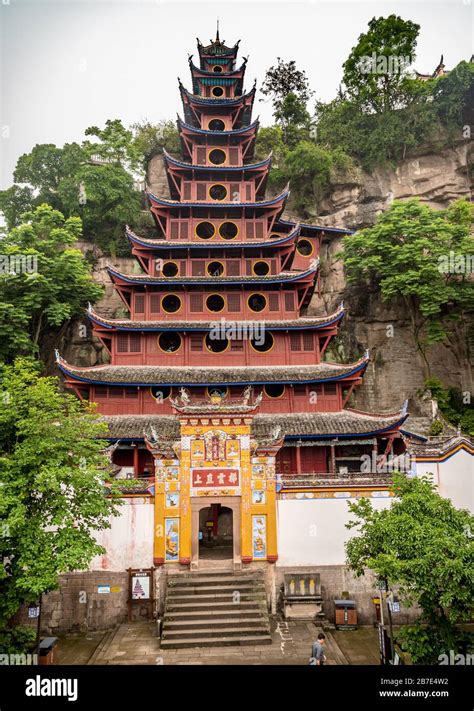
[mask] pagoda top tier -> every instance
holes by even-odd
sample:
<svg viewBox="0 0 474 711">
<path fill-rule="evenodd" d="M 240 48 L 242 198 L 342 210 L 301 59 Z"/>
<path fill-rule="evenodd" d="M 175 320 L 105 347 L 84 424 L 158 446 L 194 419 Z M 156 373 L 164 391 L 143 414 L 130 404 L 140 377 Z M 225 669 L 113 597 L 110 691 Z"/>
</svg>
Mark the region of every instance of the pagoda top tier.
<svg viewBox="0 0 474 711">
<path fill-rule="evenodd" d="M 219 25 L 218 21 L 215 39 L 210 41 L 209 45 L 203 45 L 197 37 L 197 44 L 200 60 L 201 69 L 206 70 L 210 69 L 212 71 L 213 67 L 220 66 L 225 71 L 231 71 L 234 69 L 240 41 L 239 39 L 234 46 L 227 46 L 224 40 L 220 40 Z"/>
</svg>

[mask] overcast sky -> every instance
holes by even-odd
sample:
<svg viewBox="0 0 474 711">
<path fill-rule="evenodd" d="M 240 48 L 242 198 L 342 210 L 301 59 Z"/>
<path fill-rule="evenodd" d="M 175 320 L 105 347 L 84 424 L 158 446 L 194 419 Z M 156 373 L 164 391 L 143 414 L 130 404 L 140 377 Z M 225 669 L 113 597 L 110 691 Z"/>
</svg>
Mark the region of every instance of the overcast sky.
<svg viewBox="0 0 474 711">
<path fill-rule="evenodd" d="M 1 80 L 1 145 L 2 153 L 0 187 L 9 187 L 17 158 L 38 143 L 53 143 L 60 146 L 67 142 L 82 140 L 85 127 L 104 124 L 107 118 L 120 118 L 126 125 L 145 119 L 152 121 L 174 117 L 181 109 L 177 84 L 177 75 L 190 87 L 187 53 L 197 54 L 195 37 L 206 43 L 215 35 L 216 17 L 220 17 L 221 39 L 232 45 L 240 38 L 242 56 L 248 55 L 247 88 L 256 79 L 261 82 L 268 67 L 280 56 L 286 60 L 294 59 L 299 68 L 305 69 L 318 98 L 328 100 L 334 97 L 341 79 L 341 65 L 372 17 L 396 13 L 421 25 L 415 66 L 419 71 L 432 72 L 443 52 L 448 69 L 473 53 L 473 6 L 471 0 L 379 1 L 375 2 L 300 0 L 283 1 L 225 0 L 210 2 L 171 0 L 0 0 Z M 257 101 L 254 108 L 264 124 L 271 122 L 271 106 Z"/>
</svg>

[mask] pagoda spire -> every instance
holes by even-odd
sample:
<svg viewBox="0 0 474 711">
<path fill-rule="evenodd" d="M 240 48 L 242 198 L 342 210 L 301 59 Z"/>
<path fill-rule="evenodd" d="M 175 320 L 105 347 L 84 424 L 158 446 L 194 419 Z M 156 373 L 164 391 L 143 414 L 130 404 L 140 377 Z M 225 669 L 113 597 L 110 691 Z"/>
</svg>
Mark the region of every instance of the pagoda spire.
<svg viewBox="0 0 474 711">
<path fill-rule="evenodd" d="M 220 42 L 219 29 L 219 18 L 217 18 L 217 22 L 216 35 L 215 43 L 219 43 Z"/>
</svg>

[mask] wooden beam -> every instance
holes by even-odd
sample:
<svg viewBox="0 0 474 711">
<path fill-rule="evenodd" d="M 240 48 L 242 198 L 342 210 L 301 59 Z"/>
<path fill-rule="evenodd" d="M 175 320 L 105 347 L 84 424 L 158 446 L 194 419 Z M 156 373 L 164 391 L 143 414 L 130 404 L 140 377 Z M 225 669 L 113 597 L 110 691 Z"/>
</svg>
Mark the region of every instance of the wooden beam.
<svg viewBox="0 0 474 711">
<path fill-rule="evenodd" d="M 342 409 L 344 409 L 355 387 L 355 382 L 352 382 L 352 383 L 346 395 L 342 404 Z"/>
</svg>

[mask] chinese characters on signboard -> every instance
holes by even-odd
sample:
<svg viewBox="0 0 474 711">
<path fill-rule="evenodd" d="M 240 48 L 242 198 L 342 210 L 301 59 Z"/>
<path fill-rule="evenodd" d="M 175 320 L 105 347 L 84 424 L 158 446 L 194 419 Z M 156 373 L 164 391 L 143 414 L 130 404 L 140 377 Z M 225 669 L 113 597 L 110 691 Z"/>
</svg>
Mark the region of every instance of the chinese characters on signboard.
<svg viewBox="0 0 474 711">
<path fill-rule="evenodd" d="M 239 471 L 236 469 L 194 469 L 192 472 L 192 488 L 207 487 L 239 487 Z"/>
</svg>

